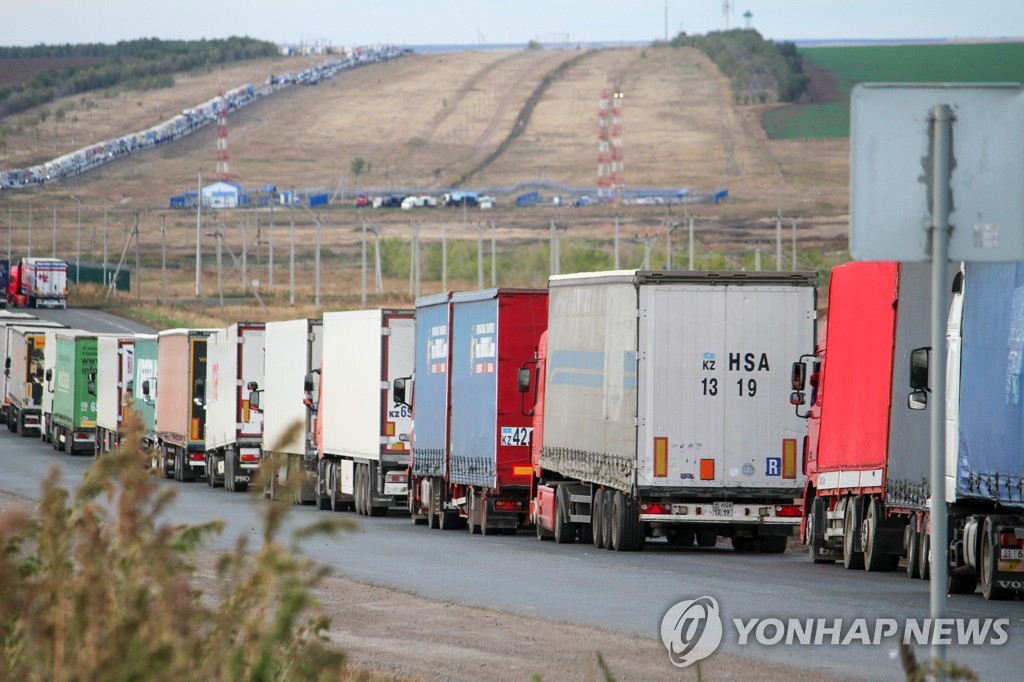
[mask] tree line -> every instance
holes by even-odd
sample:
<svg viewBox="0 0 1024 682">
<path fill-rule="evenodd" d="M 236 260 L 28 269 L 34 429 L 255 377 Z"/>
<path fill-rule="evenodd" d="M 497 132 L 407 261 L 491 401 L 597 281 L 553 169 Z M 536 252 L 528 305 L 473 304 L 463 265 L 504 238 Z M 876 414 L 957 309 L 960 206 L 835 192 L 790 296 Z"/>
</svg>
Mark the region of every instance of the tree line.
<svg viewBox="0 0 1024 682">
<path fill-rule="evenodd" d="M 684 32 L 673 39 L 670 44 L 677 47 L 684 46 L 698 49 L 708 56 L 729 79 L 734 101 L 738 103 L 753 103 L 774 101 L 797 102 L 807 89 L 809 77 L 803 73 L 802 58 L 793 42 L 777 43 L 764 39 L 758 31 L 750 29 L 734 29 L 700 35 L 687 36 Z"/>
<path fill-rule="evenodd" d="M 110 45 L 96 43 L 76 45 L 40 45 L 29 47 L 0 47 L 0 59 L 61 58 L 100 58 L 103 62 L 89 65 L 70 65 L 36 74 L 29 82 L 0 87 L 0 118 L 19 113 L 62 97 L 117 86 L 135 90 L 174 86 L 173 75 L 203 67 L 250 59 L 276 56 L 278 49 L 273 43 L 246 37 L 231 37 L 224 39 L 186 41 L 151 38 L 120 42 Z"/>
</svg>

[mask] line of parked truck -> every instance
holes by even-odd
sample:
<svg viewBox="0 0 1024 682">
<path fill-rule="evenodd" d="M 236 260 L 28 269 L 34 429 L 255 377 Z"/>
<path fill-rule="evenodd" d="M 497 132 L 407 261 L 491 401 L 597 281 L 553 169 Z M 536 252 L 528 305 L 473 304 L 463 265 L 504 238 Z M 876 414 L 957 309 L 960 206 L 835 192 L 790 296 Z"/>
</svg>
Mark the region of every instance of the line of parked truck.
<svg viewBox="0 0 1024 682">
<path fill-rule="evenodd" d="M 7 319 L 7 420 L 13 431 L 40 435 L 68 452 L 110 450 L 119 440 L 130 395 L 143 423 L 154 469 L 181 481 L 200 479 L 233 492 L 247 490 L 262 470 L 263 494 L 329 509 L 376 516 L 400 510 L 427 527 L 492 535 L 531 530 L 539 538 L 633 552 L 655 537 L 677 546 L 710 546 L 727 537 L 738 552 L 783 552 L 796 531 L 816 563 L 840 560 L 849 568 L 892 569 L 905 556 L 909 575 L 926 578 L 929 547 L 928 487 L 927 386 L 921 375 L 929 362 L 948 362 L 951 391 L 947 408 L 950 591 L 973 591 L 980 578 L 986 599 L 1024 593 L 1024 432 L 1024 265 L 954 268 L 949 358 L 931 358 L 927 347 L 928 273 L 914 265 L 857 263 L 832 270 L 827 328 L 817 335 L 817 274 L 654 271 L 590 273 L 552 277 L 546 290 L 500 288 L 424 296 L 413 308 L 331 312 L 318 319 L 235 324 L 225 329 L 179 329 L 125 338 L 35 327 L 33 321 Z"/>
</svg>

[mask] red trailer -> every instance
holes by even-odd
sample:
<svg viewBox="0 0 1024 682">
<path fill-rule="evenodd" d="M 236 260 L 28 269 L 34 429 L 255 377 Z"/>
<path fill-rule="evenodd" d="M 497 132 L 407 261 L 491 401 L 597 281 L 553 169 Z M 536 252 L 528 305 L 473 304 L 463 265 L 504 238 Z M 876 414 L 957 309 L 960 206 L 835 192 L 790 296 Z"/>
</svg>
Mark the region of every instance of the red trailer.
<svg viewBox="0 0 1024 682">
<path fill-rule="evenodd" d="M 545 290 L 496 289 L 452 294 L 451 298 L 430 297 L 417 303 L 417 379 L 413 412 L 417 421 L 409 490 L 409 509 L 415 518 L 425 518 L 430 526 L 445 528 L 467 525 L 472 533 L 512 533 L 529 520 L 529 503 L 533 471 L 530 459 L 532 419 L 523 412 L 518 383 L 519 367 L 536 357 L 540 338 L 547 325 L 547 294 Z"/>
<path fill-rule="evenodd" d="M 860 262 L 833 268 L 830 282 L 827 321 L 822 329 L 815 355 L 794 364 L 794 402 L 800 415 L 810 419 L 803 449 L 803 465 L 807 474 L 802 531 L 815 564 L 842 560 L 846 567 L 881 571 L 894 569 L 906 551 L 904 538 L 908 520 L 927 507 L 926 471 L 911 470 L 929 458 L 916 456 L 913 450 L 929 449 L 929 416 L 907 408 L 905 382 L 911 349 L 929 345 L 928 305 L 930 286 L 928 267 L 922 265 Z M 810 396 L 801 393 L 808 364 Z"/>
</svg>

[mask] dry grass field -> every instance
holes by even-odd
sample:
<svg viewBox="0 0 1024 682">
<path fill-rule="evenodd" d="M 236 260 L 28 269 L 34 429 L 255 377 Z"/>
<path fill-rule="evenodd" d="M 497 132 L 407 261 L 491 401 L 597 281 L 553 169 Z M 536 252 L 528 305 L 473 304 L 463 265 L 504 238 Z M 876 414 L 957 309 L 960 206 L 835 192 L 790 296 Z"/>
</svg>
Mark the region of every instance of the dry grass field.
<svg viewBox="0 0 1024 682">
<path fill-rule="evenodd" d="M 760 246 L 765 268 L 774 267 L 778 169 L 782 167 L 782 210 L 786 220 L 784 267 L 789 268 L 789 228 L 795 222 L 801 253 L 827 251 L 835 259 L 846 246 L 848 140 L 769 141 L 760 126 L 761 107 L 732 105 L 726 80 L 701 53 L 685 48 L 625 48 L 594 51 L 570 50 L 492 51 L 420 54 L 343 73 L 319 85 L 287 88 L 229 117 L 230 172 L 243 186 L 337 190 L 445 189 L 475 169 L 463 186 L 482 189 L 541 179 L 576 186 L 595 186 L 597 169 L 597 112 L 602 89 L 624 92 L 622 115 L 626 185 L 706 190 L 727 186 L 730 198 L 720 205 L 692 205 L 685 214 L 697 216 L 697 254 L 724 254 L 728 265 L 752 263 L 751 254 Z M 213 232 L 218 229 L 239 259 L 246 233 L 247 279 L 258 279 L 272 316 L 297 316 L 289 305 L 287 246 L 295 220 L 297 305 L 313 304 L 313 254 L 319 217 L 322 248 L 321 308 L 360 305 L 359 246 L 363 219 L 384 238 L 410 239 L 412 221 L 418 222 L 423 243 L 469 240 L 468 250 L 475 255 L 476 229 L 495 225 L 500 255 L 545 260 L 551 220 L 562 230 L 562 246 L 599 241 L 610 251 L 613 220 L 620 219 L 625 268 L 638 266 L 644 237 L 660 236 L 652 254 L 652 266 L 667 262 L 665 227 L 686 220 L 682 206 L 510 207 L 513 197 L 503 198 L 495 211 L 439 209 L 359 211 L 339 200 L 315 212 L 301 207 L 204 213 L 203 299 L 217 296 Z M 202 168 L 204 182 L 213 179 L 216 163 L 216 129 L 210 128 L 182 141 L 136 154 L 59 184 L 0 194 L 0 252 L 3 226 L 8 225 L 14 257 L 28 252 L 30 209 L 32 254 L 75 258 L 81 241 L 82 261 L 101 262 L 104 232 L 108 235 L 108 261 L 116 262 L 137 219 L 141 238 L 142 300 L 151 302 L 162 297 L 161 245 L 166 242 L 169 298 L 187 300 L 194 295 L 195 213 L 167 210 L 169 196 L 195 187 Z M 1 120 L 0 168 L 33 164 L 94 141 L 147 127 L 234 85 L 264 82 L 270 74 L 301 70 L 309 58 L 281 58 L 246 63 L 176 78 L 175 88 L 143 92 L 98 93 L 47 106 L 67 112 L 58 123 L 53 115 L 37 126 L 38 111 Z M 373 296 L 374 304 L 411 303 L 407 277 L 385 281 L 386 297 Z M 544 286 L 543 274 L 531 274 L 499 268 L 498 284 Z M 225 251 L 225 296 L 241 296 L 242 278 Z M 686 263 L 686 241 L 680 228 L 672 237 L 672 262 Z M 274 293 L 270 294 L 267 255 L 271 233 L 275 243 Z M 357 178 L 349 170 L 356 156 L 367 160 L 371 169 Z M 500 155 L 480 167 L 513 131 L 519 132 Z M 441 281 L 423 281 L 421 294 L 441 290 Z M 473 279 L 448 282 L 449 288 L 477 285 Z M 521 114 L 532 97 L 536 101 L 528 117 Z M 134 267 L 134 247 L 127 253 L 127 264 Z"/>
</svg>

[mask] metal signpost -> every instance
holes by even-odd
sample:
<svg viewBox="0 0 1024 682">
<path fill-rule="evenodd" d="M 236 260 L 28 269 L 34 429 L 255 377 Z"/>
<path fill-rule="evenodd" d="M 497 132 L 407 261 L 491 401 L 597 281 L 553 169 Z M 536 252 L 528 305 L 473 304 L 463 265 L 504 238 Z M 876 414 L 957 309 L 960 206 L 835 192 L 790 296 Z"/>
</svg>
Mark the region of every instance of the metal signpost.
<svg viewBox="0 0 1024 682">
<path fill-rule="evenodd" d="M 944 617 L 948 566 L 945 429 L 947 320 L 949 283 L 944 279 L 948 261 L 1024 261 L 1024 198 L 1019 191 L 1024 184 L 1024 87 L 1018 84 L 865 84 L 855 87 L 851 97 L 850 246 L 856 260 L 932 261 L 932 357 L 929 380 L 932 387 L 930 517 L 932 542 L 930 600 L 932 620 Z M 945 656 L 944 646 L 934 643 L 931 655 L 940 662 Z"/>
</svg>

